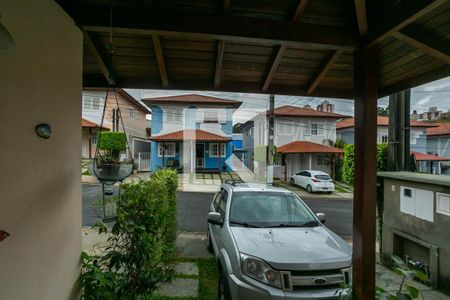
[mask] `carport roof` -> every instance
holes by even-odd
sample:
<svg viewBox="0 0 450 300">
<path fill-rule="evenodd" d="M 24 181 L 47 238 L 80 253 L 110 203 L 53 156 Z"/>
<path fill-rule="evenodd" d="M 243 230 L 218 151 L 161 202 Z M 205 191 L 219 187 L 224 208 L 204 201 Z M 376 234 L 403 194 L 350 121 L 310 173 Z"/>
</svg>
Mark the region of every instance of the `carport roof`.
<svg viewBox="0 0 450 300">
<path fill-rule="evenodd" d="M 328 146 L 307 141 L 295 141 L 282 146 L 277 149 L 277 152 L 285 154 L 306 153 L 329 154 L 342 154 L 344 153 L 343 149 Z"/>
<path fill-rule="evenodd" d="M 450 158 L 433 155 L 424 153 L 416 152 L 411 152 L 415 157 L 417 162 L 418 161 L 450 161 Z"/>
<path fill-rule="evenodd" d="M 126 88 L 208 90 L 347 98 L 354 98 L 354 53 L 364 45 L 374 45 L 378 50 L 378 95 L 382 96 L 448 76 L 450 72 L 450 44 L 448 38 L 450 30 L 450 0 L 344 0 L 340 1 L 320 0 L 237 1 L 179 0 L 82 0 L 78 1 L 56 0 L 84 32 L 83 86 L 88 87 L 103 87 L 114 82 L 118 87 Z M 107 49 L 110 43 L 110 25 L 111 6 L 113 27 L 112 44 L 114 48 L 113 69 L 114 77 L 110 72 Z"/>
</svg>

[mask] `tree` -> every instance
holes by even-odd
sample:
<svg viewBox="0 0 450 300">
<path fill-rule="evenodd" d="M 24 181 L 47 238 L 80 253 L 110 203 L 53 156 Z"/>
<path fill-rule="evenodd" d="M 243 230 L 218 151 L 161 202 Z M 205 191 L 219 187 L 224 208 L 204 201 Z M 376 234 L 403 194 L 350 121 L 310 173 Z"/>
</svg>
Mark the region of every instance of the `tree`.
<svg viewBox="0 0 450 300">
<path fill-rule="evenodd" d="M 377 115 L 382 116 L 388 116 L 389 114 L 389 108 L 387 107 L 385 108 L 381 107 L 377 107 Z"/>
</svg>

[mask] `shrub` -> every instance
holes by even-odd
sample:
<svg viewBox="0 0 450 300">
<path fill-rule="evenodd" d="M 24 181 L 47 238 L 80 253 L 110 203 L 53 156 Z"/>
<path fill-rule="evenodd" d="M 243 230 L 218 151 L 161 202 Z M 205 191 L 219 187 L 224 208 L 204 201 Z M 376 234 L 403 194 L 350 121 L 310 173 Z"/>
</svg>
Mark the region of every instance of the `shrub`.
<svg viewBox="0 0 450 300">
<path fill-rule="evenodd" d="M 172 266 L 175 259 L 175 246 L 177 222 L 176 217 L 176 207 L 177 173 L 173 170 L 164 169 L 156 172 L 147 180 L 129 184 L 123 184 L 123 193 L 117 208 L 117 220 L 112 229 L 111 236 L 107 239 L 110 245 L 100 256 L 92 256 L 82 253 L 82 272 L 81 279 L 84 299 L 103 299 L 105 295 L 112 295 L 108 299 L 136 299 L 150 297 L 156 288 L 158 283 L 169 281 L 173 278 L 174 272 Z M 98 224 L 99 233 L 106 233 L 106 227 L 102 224 Z"/>
<path fill-rule="evenodd" d="M 349 144 L 344 147 L 344 159 L 342 167 L 342 179 L 348 184 L 352 185 L 354 181 L 354 146 L 353 144 Z"/>
<path fill-rule="evenodd" d="M 348 184 L 352 185 L 354 182 L 354 144 L 349 144 L 344 147 L 344 159 L 342 169 L 342 177 L 344 181 Z M 377 144 L 377 171 L 383 171 L 387 170 L 387 163 L 388 143 Z"/>
<path fill-rule="evenodd" d="M 120 152 L 127 149 L 127 141 L 126 134 L 122 132 L 99 132 L 98 135 L 97 149 L 102 151 L 102 160 L 106 162 L 117 162 L 119 159 Z"/>
</svg>

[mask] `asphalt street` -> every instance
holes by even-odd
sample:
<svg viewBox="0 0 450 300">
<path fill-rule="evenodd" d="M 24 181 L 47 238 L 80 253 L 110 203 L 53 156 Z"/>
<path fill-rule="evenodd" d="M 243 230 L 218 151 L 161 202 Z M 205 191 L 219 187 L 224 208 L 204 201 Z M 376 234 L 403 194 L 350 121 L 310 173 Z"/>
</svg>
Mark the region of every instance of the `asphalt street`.
<svg viewBox="0 0 450 300">
<path fill-rule="evenodd" d="M 197 232 L 204 232 L 206 229 L 206 217 L 213 194 L 209 193 L 185 192 L 178 192 L 178 223 L 180 231 Z M 316 198 L 312 199 L 304 198 L 305 203 L 316 213 L 321 212 L 326 214 L 326 221 L 325 225 L 343 238 L 351 238 L 352 234 L 352 199 L 345 200 L 327 199 L 324 195 L 324 199 Z M 95 185 L 83 184 L 83 226 L 90 226 L 101 221 L 101 206 L 99 200 L 101 197 L 101 185 Z"/>
</svg>

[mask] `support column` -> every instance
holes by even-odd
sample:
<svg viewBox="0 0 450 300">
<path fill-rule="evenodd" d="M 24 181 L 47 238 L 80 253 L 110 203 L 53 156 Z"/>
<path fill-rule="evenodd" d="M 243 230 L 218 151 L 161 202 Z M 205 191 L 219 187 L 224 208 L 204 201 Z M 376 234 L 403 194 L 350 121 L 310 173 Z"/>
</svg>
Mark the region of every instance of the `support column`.
<svg viewBox="0 0 450 300">
<path fill-rule="evenodd" d="M 375 291 L 375 251 L 376 203 L 376 176 L 377 112 L 377 52 L 375 48 L 363 46 L 360 50 L 355 51 L 354 58 L 355 109 L 355 155 L 353 221 L 353 286 L 355 298 L 359 300 L 374 299 Z"/>
</svg>

